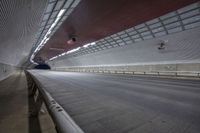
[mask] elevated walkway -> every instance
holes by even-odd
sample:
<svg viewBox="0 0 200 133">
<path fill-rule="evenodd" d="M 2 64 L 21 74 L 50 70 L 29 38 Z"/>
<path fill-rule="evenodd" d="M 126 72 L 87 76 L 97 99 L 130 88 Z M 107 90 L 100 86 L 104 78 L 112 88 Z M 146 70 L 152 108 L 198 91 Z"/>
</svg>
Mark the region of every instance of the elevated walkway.
<svg viewBox="0 0 200 133">
<path fill-rule="evenodd" d="M 0 81 L 0 133 L 56 133 L 55 128 L 51 119 L 44 105 L 42 108 L 43 112 L 42 113 L 40 112 L 39 116 L 35 117 L 33 117 L 29 115 L 31 111 L 35 108 L 33 97 L 29 97 L 28 94 L 27 84 L 25 75 L 23 71 L 17 71 L 17 72 L 2 81 Z"/>
</svg>

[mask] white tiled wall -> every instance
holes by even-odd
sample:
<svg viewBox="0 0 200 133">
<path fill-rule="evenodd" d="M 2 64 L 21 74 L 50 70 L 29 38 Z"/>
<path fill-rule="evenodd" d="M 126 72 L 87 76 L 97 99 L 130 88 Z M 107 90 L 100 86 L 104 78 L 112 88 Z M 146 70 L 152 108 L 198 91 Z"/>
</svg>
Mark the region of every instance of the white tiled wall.
<svg viewBox="0 0 200 133">
<path fill-rule="evenodd" d="M 163 37 L 157 38 L 151 40 L 147 40 L 132 44 L 105 50 L 93 53 L 75 57 L 73 57 L 57 60 L 50 62 L 51 67 L 55 67 L 90 66 L 113 66 L 130 65 L 134 65 L 157 64 L 167 64 L 190 63 L 200 63 L 200 28 L 195 28 L 197 29 L 192 29 L 174 34 L 168 35 Z M 160 40 L 167 40 L 167 41 L 166 45 L 164 50 L 158 50 L 158 45 L 159 47 Z"/>
<path fill-rule="evenodd" d="M 12 74 L 17 70 L 17 68 L 9 65 L 0 63 L 0 81 L 8 77 Z"/>
</svg>

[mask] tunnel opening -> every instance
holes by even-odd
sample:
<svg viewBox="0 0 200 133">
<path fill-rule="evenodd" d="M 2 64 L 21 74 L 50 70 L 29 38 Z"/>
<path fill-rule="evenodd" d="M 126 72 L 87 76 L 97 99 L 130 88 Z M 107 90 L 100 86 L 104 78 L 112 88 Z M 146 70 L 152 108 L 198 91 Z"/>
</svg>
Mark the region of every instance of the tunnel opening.
<svg viewBox="0 0 200 133">
<path fill-rule="evenodd" d="M 45 63 L 37 65 L 33 68 L 36 69 L 49 70 L 52 68 L 47 64 L 43 64 Z"/>
</svg>

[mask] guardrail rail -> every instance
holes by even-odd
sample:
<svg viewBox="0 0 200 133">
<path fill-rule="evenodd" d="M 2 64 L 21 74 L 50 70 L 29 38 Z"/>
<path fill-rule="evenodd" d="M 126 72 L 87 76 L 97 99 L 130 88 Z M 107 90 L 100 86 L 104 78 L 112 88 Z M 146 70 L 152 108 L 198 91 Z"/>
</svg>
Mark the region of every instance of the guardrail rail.
<svg viewBox="0 0 200 133">
<path fill-rule="evenodd" d="M 95 70 L 79 69 L 76 69 L 72 70 L 66 70 L 64 71 L 75 72 L 82 72 L 97 73 L 103 73 L 118 74 L 124 74 L 139 75 L 145 75 L 160 76 L 164 76 L 179 77 L 187 77 L 200 78 L 200 72 L 198 71 L 190 72 L 192 71 L 134 71 L 118 70 Z M 59 71 L 58 69 L 57 71 Z"/>
<path fill-rule="evenodd" d="M 29 96 L 32 96 L 37 97 L 36 100 L 37 107 L 34 112 L 31 112 L 35 115 L 37 115 L 41 108 L 42 102 L 44 102 L 51 117 L 55 125 L 56 131 L 59 133 L 84 133 L 83 131 L 73 120 L 67 113 L 53 98 L 45 89 L 45 88 L 42 84 L 31 72 L 32 71 L 25 71 L 27 79 L 27 81 L 29 92 Z"/>
</svg>

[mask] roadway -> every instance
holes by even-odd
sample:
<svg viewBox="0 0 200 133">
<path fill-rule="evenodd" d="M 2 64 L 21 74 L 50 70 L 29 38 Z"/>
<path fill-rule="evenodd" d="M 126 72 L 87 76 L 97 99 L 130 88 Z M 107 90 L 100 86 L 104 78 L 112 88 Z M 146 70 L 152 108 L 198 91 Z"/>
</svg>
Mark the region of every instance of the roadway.
<svg viewBox="0 0 200 133">
<path fill-rule="evenodd" d="M 133 76 L 123 76 L 100 74 L 83 73 L 61 72 L 47 71 L 35 70 L 30 72 L 42 83 L 45 88 L 52 96 L 66 111 L 83 130 L 85 133 L 200 133 L 200 84 L 199 80 L 172 79 L 162 78 L 143 77 Z"/>
</svg>

